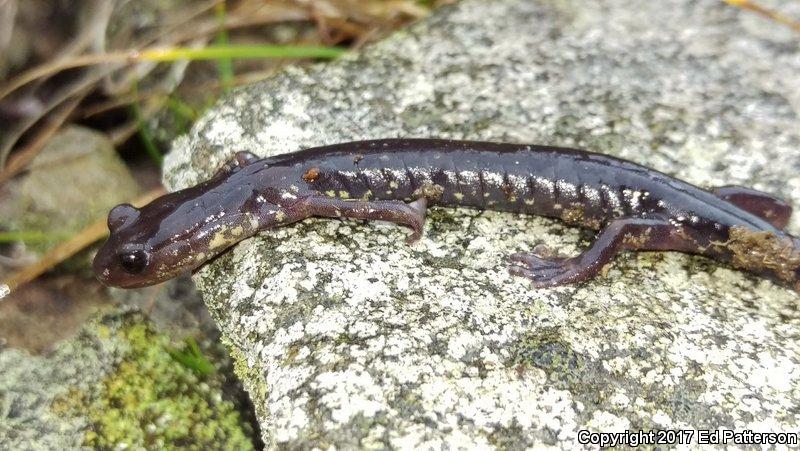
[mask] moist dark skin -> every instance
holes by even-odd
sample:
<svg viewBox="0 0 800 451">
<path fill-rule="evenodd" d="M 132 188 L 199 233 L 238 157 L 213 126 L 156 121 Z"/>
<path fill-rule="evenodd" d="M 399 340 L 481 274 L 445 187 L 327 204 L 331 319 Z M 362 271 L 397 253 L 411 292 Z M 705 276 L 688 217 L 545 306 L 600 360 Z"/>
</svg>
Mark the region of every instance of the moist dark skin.
<svg viewBox="0 0 800 451">
<path fill-rule="evenodd" d="M 535 287 L 549 287 L 586 281 L 600 274 L 620 251 L 679 251 L 704 255 L 776 281 L 800 292 L 800 240 L 784 232 L 792 208 L 779 198 L 744 187 L 728 186 L 707 191 L 654 170 L 610 156 L 573 149 L 527 145 L 428 139 L 390 139 L 336 144 L 261 159 L 241 151 L 211 179 L 193 187 L 163 196 L 140 209 L 125 204 L 115 207 L 109 214 L 110 237 L 94 259 L 96 277 L 107 285 L 130 288 L 154 284 L 195 269 L 234 244 L 261 231 L 313 217 L 345 218 L 390 221 L 412 228 L 408 243 L 420 238 L 427 206 L 461 206 L 545 216 L 599 231 L 593 244 L 577 257 L 562 257 L 538 245 L 533 252 L 510 255 L 510 273 L 530 279 Z"/>
</svg>

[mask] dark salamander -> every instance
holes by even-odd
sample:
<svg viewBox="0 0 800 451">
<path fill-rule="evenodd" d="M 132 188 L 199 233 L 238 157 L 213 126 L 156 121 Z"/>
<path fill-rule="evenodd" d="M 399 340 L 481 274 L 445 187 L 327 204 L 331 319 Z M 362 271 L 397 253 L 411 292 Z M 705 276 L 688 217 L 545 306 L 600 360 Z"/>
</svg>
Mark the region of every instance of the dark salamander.
<svg viewBox="0 0 800 451">
<path fill-rule="evenodd" d="M 584 281 L 596 276 L 620 251 L 680 251 L 705 255 L 771 279 L 800 291 L 800 240 L 783 231 L 791 214 L 790 205 L 767 194 L 743 187 L 728 186 L 707 191 L 648 168 L 602 154 L 556 147 L 429 139 L 389 139 L 329 145 L 261 159 L 242 151 L 211 179 L 196 186 L 168 194 L 139 209 L 126 204 L 115 207 L 107 218 L 111 235 L 94 260 L 96 275 L 105 284 L 122 287 L 137 287 L 157 283 L 196 268 L 234 244 L 263 230 L 281 226 L 314 216 L 390 221 L 413 228 L 409 242 L 420 238 L 427 205 L 462 206 L 546 216 L 599 231 L 593 245 L 580 255 L 568 258 L 555 255 L 540 246 L 531 253 L 512 254 L 510 272 L 531 279 L 535 287 L 548 287 Z"/>
</svg>

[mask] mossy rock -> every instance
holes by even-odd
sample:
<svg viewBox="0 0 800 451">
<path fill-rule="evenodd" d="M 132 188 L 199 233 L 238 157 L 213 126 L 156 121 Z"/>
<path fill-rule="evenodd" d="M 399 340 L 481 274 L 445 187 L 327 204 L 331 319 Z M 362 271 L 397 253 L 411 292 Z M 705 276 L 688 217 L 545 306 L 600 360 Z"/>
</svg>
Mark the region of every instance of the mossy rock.
<svg viewBox="0 0 800 451">
<path fill-rule="evenodd" d="M 186 366 L 175 359 L 170 337 L 160 333 L 139 313 L 114 313 L 87 325 L 76 338 L 60 344 L 53 352 L 45 356 L 32 356 L 20 351 L 8 349 L 0 353 L 0 363 L 15 365 L 17 371 L 0 370 L 0 391 L 11 400 L 27 400 L 28 410 L 21 412 L 20 421 L 11 421 L 0 427 L 0 448 L 34 447 L 38 445 L 81 446 L 108 449 L 114 448 L 253 449 L 253 432 L 251 426 L 243 420 L 234 402 L 223 396 L 224 376 L 217 372 L 203 374 L 200 367 Z M 48 431 L 37 435 L 36 431 Z"/>
</svg>

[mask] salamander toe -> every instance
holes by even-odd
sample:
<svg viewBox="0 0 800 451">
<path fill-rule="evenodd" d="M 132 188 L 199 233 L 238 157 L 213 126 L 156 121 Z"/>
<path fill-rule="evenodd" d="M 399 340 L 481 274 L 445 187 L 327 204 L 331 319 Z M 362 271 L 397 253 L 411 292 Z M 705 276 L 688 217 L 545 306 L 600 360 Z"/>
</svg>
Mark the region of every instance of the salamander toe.
<svg viewBox="0 0 800 451">
<path fill-rule="evenodd" d="M 548 257 L 532 253 L 520 253 L 511 254 L 510 259 L 512 263 L 509 268 L 509 272 L 513 275 L 527 278 L 531 280 L 535 288 L 541 288 L 557 286 L 567 284 L 573 282 L 576 267 L 574 259 L 561 257 Z"/>
</svg>

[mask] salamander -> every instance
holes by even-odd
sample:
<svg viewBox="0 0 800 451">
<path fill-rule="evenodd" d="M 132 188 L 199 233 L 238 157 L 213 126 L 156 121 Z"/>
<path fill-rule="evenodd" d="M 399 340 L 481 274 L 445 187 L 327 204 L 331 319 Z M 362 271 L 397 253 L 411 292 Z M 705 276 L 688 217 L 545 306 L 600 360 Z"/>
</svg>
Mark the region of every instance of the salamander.
<svg viewBox="0 0 800 451">
<path fill-rule="evenodd" d="M 621 251 L 677 251 L 704 255 L 767 278 L 800 291 L 800 240 L 784 231 L 792 211 L 791 205 L 766 193 L 735 185 L 706 190 L 652 169 L 611 156 L 580 150 L 545 146 L 436 139 L 387 139 L 344 143 L 302 150 L 261 159 L 250 153 L 240 151 L 211 178 L 195 186 L 165 195 L 138 209 L 126 203 L 111 209 L 108 218 L 109 238 L 95 256 L 94 267 L 98 280 L 108 285 L 129 288 L 155 284 L 197 268 L 236 243 L 259 232 L 314 217 L 388 221 L 412 228 L 407 242 L 421 238 L 426 208 L 433 206 L 459 206 L 544 216 L 598 231 L 592 245 L 578 256 L 564 256 L 539 245 L 530 252 L 510 255 L 510 273 L 530 279 L 534 287 L 550 287 L 587 281 L 601 273 Z"/>
</svg>

